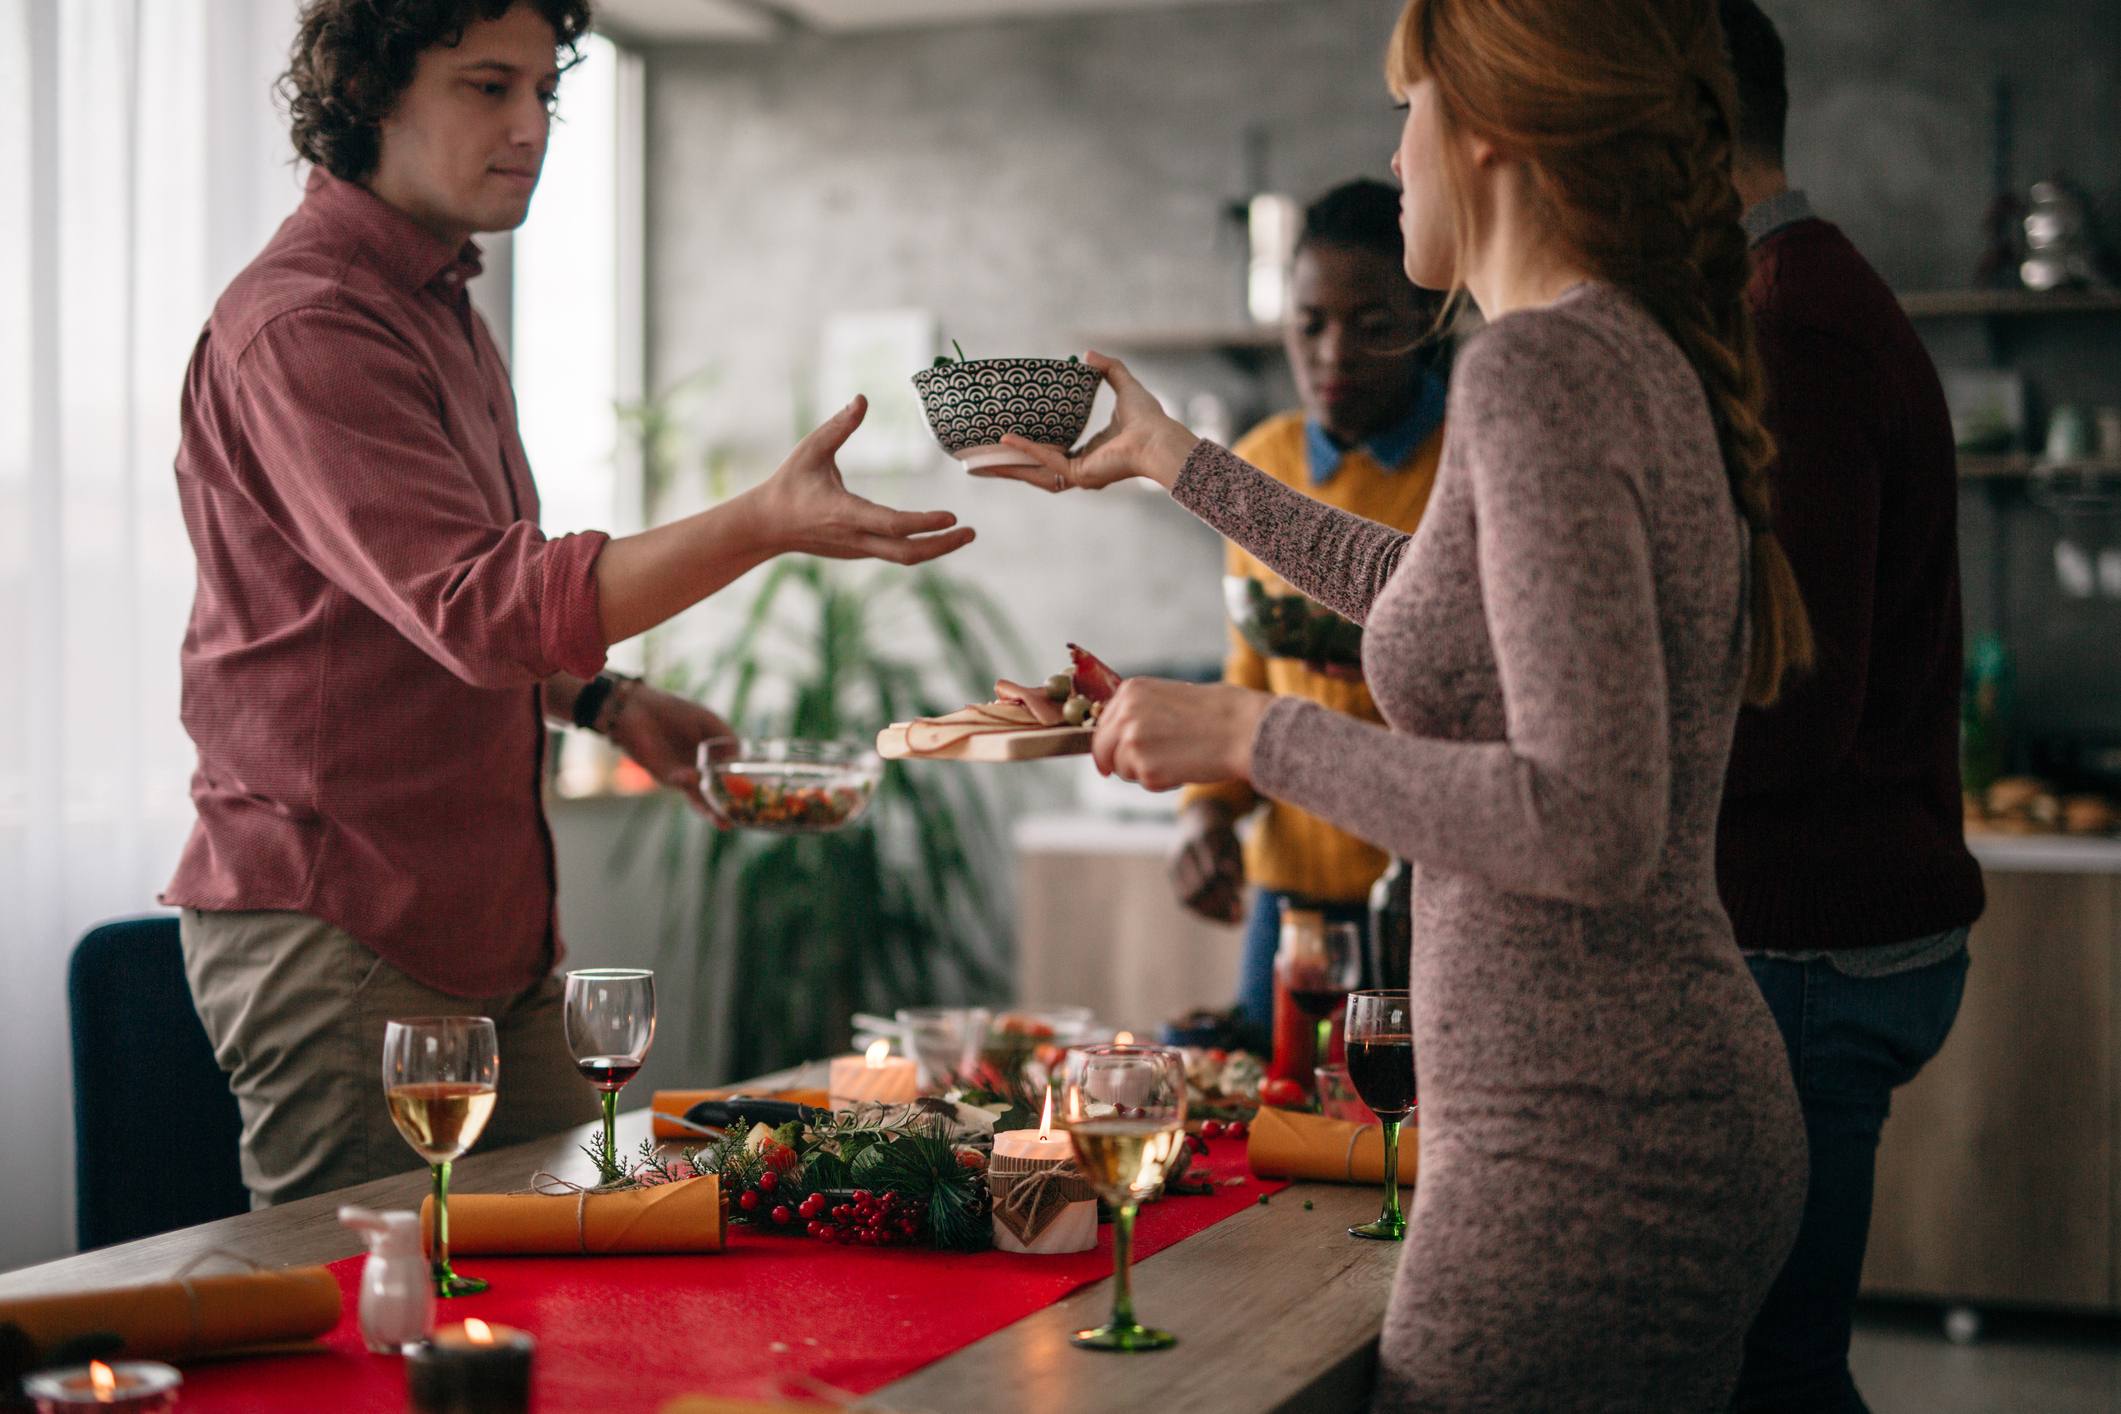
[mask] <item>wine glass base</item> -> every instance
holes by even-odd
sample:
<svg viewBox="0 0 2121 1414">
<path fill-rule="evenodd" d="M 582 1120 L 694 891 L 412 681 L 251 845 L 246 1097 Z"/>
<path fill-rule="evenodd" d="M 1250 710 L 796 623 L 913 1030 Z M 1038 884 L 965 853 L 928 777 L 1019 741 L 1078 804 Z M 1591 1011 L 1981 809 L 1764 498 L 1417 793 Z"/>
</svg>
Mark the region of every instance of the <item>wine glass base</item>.
<svg viewBox="0 0 2121 1414">
<path fill-rule="evenodd" d="M 489 1283 L 482 1279 L 462 1277 L 453 1274 L 436 1279 L 436 1290 L 438 1297 L 447 1298 L 470 1296 L 485 1292 L 489 1289 Z"/>
<path fill-rule="evenodd" d="M 1406 1221 L 1402 1218 L 1389 1220 L 1382 1218 L 1376 1221 L 1346 1229 L 1351 1237 L 1387 1241 L 1403 1241 L 1406 1230 Z"/>
<path fill-rule="evenodd" d="M 1177 1342 L 1177 1337 L 1171 1333 L 1134 1324 L 1128 1325 L 1108 1324 L 1102 1327 L 1077 1332 L 1071 1338 L 1071 1343 L 1079 1348 L 1122 1352 L 1159 1350 L 1173 1347 Z"/>
</svg>

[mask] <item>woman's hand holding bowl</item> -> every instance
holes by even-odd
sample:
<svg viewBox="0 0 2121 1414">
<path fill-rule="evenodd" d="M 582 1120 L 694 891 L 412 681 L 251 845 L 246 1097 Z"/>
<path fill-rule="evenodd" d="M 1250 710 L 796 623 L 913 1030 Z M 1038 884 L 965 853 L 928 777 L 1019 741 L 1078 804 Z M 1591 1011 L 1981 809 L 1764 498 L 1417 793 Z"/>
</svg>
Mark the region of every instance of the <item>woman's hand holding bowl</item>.
<svg viewBox="0 0 2121 1414">
<path fill-rule="evenodd" d="M 1111 422 L 1073 455 L 1011 434 L 1003 437 L 1003 444 L 1036 460 L 1038 466 L 1010 465 L 975 469 L 971 474 L 1016 479 L 1053 492 L 1074 488 L 1095 489 L 1132 477 L 1146 477 L 1170 489 L 1200 438 L 1165 412 L 1161 405 L 1119 361 L 1091 351 L 1084 361 L 1104 374 L 1117 399 Z"/>
<path fill-rule="evenodd" d="M 1260 721 L 1274 700 L 1271 694 L 1226 684 L 1198 685 L 1138 676 L 1127 679 L 1100 712 L 1091 750 L 1098 770 L 1159 791 L 1190 783 L 1210 783 L 1250 779 L 1252 744 Z"/>
</svg>

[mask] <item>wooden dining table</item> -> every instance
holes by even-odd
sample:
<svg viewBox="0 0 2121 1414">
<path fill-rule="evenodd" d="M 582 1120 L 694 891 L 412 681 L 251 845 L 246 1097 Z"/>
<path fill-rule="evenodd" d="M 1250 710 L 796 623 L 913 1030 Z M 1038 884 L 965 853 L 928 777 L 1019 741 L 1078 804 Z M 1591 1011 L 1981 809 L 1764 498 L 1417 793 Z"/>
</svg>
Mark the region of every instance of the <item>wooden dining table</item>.
<svg viewBox="0 0 2121 1414">
<path fill-rule="evenodd" d="M 1377 1216 L 1378 1188 L 1300 1182 L 1135 1264 L 1133 1295 L 1145 1318 L 1180 1335 L 1178 1346 L 1158 1353 L 1122 1356 L 1074 1349 L 1068 1335 L 1102 1320 L 1110 1308 L 1112 1282 L 1105 1278 L 865 1397 L 854 1407 L 931 1414 L 988 1414 L 1002 1391 L 1015 1414 L 1092 1414 L 1153 1409 L 1162 1414 L 1328 1414 L 1365 1408 L 1372 1388 L 1378 1339 L 1399 1246 L 1348 1237 L 1346 1228 Z M 323 1264 L 360 1253 L 362 1240 L 336 1220 L 342 1203 L 385 1209 L 417 1208 L 429 1189 L 428 1171 L 422 1168 L 345 1189 L 0 1274 L 0 1298 L 87 1291 L 167 1280 L 189 1261 L 215 1251 L 271 1267 Z M 468 1156 L 453 1166 L 452 1192 L 491 1193 L 520 1190 L 525 1174 L 541 1169 L 576 1182 L 595 1181 L 582 1146 L 598 1126 L 588 1125 L 533 1142 Z M 822 1067 L 805 1067 L 762 1078 L 745 1087 L 759 1091 L 822 1086 Z M 619 1117 L 619 1151 L 630 1152 L 651 1135 L 649 1111 L 642 1108 Z"/>
</svg>

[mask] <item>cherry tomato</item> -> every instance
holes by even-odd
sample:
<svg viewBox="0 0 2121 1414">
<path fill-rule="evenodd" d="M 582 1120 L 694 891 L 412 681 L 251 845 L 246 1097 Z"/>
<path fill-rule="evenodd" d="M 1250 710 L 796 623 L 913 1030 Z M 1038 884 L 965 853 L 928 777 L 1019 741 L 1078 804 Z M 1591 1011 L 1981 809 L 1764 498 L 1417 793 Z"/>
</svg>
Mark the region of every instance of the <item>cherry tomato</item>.
<svg viewBox="0 0 2121 1414">
<path fill-rule="evenodd" d="M 1270 1077 L 1261 1082 L 1259 1094 L 1262 1105 L 1278 1108 L 1297 1108 L 1306 1103 L 1308 1095 L 1301 1085 L 1292 1079 Z"/>
</svg>

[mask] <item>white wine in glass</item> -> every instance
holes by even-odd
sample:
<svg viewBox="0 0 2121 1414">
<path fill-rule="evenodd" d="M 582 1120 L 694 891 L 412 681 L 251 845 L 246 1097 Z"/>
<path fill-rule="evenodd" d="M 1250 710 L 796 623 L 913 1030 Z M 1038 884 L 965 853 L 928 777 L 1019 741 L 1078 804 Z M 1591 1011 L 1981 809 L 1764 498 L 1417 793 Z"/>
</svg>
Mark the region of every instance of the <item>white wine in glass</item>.
<svg viewBox="0 0 2121 1414">
<path fill-rule="evenodd" d="M 1158 1190 L 1174 1157 L 1181 1153 L 1187 1095 L 1183 1056 L 1176 1049 L 1154 1046 L 1112 1045 L 1077 1048 L 1067 1053 L 1062 1118 L 1087 1183 L 1115 1209 L 1114 1238 L 1115 1287 L 1112 1317 L 1105 1326 L 1075 1333 L 1071 1342 L 1080 1347 L 1124 1352 L 1163 1349 L 1177 1343 L 1172 1333 L 1142 1326 L 1136 1319 L 1131 1298 L 1131 1241 L 1138 1206 Z"/>
<path fill-rule="evenodd" d="M 581 1074 L 601 1092 L 605 1167 L 600 1180 L 609 1183 L 625 1176 L 615 1148 L 615 1110 L 618 1091 L 641 1069 L 654 1039 L 656 1006 L 653 971 L 634 969 L 585 969 L 566 973 L 563 1016 L 565 1036 Z"/>
<path fill-rule="evenodd" d="M 430 1268 L 438 1297 L 455 1297 L 487 1290 L 487 1281 L 456 1276 L 449 1262 L 448 1189 L 451 1164 L 477 1142 L 496 1104 L 499 1060 L 495 1028 L 489 1017 L 445 1016 L 389 1021 L 386 1026 L 381 1075 L 393 1122 L 407 1142 L 430 1166 L 436 1209 Z"/>
</svg>

